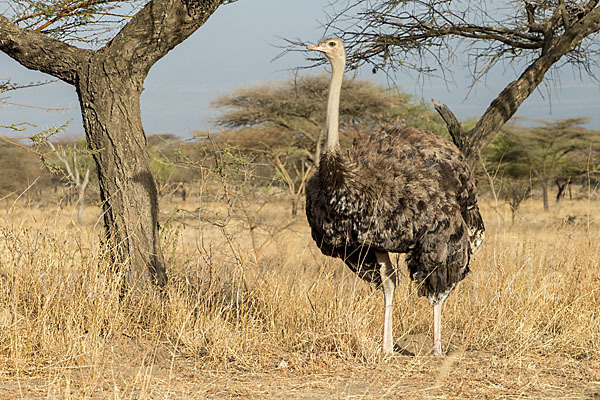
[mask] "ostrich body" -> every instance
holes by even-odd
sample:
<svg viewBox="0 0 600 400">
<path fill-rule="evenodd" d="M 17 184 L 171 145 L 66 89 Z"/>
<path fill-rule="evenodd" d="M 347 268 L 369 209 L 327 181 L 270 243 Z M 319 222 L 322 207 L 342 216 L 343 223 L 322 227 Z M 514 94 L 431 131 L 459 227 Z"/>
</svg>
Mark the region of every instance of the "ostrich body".
<svg viewBox="0 0 600 400">
<path fill-rule="evenodd" d="M 469 167 L 460 151 L 449 141 L 430 132 L 408 127 L 395 127 L 380 133 L 359 136 L 350 149 L 340 150 L 338 129 L 339 101 L 345 62 L 343 43 L 337 39 L 328 39 L 306 48 L 324 53 L 332 65 L 332 76 L 327 109 L 327 145 L 316 174 L 309 180 L 306 189 L 306 212 L 313 239 L 324 254 L 343 259 L 350 269 L 383 290 L 385 304 L 383 347 L 385 353 L 393 353 L 392 322 L 392 301 L 396 283 L 396 272 L 390 261 L 389 253 L 405 253 L 411 279 L 417 283 L 419 295 L 426 296 L 434 307 L 434 354 L 441 355 L 441 305 L 455 286 L 468 274 L 470 259 L 483 240 L 484 227 L 477 205 L 475 184 Z"/>
</svg>

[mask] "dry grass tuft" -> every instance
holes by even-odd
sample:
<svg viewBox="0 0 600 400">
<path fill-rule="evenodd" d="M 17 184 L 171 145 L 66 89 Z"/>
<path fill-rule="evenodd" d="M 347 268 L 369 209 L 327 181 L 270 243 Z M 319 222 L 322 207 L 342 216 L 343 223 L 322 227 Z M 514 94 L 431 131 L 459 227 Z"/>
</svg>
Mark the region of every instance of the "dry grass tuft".
<svg viewBox="0 0 600 400">
<path fill-rule="evenodd" d="M 403 275 L 395 299 L 395 340 L 406 355 L 383 360 L 379 351 L 383 318 L 381 295 L 347 271 L 341 262 L 322 256 L 312 242 L 302 216 L 274 236 L 266 229 L 249 231 L 242 222 L 231 223 L 225 231 L 205 223 L 191 228 L 185 218 L 169 218 L 163 233 L 171 280 L 163 295 L 120 296 L 121 279 L 104 260 L 97 243 L 101 230 L 93 222 L 81 228 L 72 222 L 68 210 L 34 210 L 16 207 L 0 219 L 0 372 L 0 397 L 119 398 L 291 397 L 304 398 L 357 397 L 380 398 L 497 397 L 510 396 L 590 398 L 600 391 L 600 255 L 598 204 L 583 201 L 566 203 L 545 214 L 534 201 L 524 205 L 516 224 L 511 225 L 508 210 L 486 206 L 487 239 L 472 265 L 472 273 L 453 293 L 443 307 L 444 344 L 449 355 L 441 361 L 429 356 L 431 308 Z M 257 217 L 273 226 L 289 224 L 284 203 L 263 208 Z M 397 259 L 399 271 L 406 273 L 402 259 Z M 213 203 L 215 214 L 221 207 Z"/>
</svg>

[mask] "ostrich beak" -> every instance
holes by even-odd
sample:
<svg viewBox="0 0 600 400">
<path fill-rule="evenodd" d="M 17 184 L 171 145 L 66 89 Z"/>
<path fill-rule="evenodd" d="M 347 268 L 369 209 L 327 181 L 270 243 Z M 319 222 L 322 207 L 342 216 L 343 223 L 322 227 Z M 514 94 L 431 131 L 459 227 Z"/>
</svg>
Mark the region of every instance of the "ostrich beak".
<svg viewBox="0 0 600 400">
<path fill-rule="evenodd" d="M 322 51 L 321 47 L 318 45 L 310 45 L 305 47 L 309 50 L 313 50 Z"/>
</svg>

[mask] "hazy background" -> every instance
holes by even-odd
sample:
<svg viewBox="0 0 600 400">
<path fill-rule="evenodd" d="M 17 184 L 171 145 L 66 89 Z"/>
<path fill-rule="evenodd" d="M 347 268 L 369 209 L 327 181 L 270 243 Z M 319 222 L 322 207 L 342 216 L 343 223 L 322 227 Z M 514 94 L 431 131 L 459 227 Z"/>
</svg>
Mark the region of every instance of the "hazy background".
<svg viewBox="0 0 600 400">
<path fill-rule="evenodd" d="M 275 61 L 271 61 L 281 50 L 275 46 L 284 44 L 282 37 L 318 41 L 324 32 L 320 22 L 325 21 L 326 2 L 315 0 L 294 1 L 290 0 L 244 0 L 221 7 L 197 33 L 176 48 L 153 67 L 145 83 L 145 90 L 142 96 L 142 117 L 146 133 L 173 133 L 182 137 L 188 137 L 191 131 L 211 128 L 210 120 L 216 113 L 210 106 L 210 100 L 239 86 L 249 86 L 263 81 L 283 80 L 291 76 L 295 67 L 307 65 L 304 53 L 290 53 Z M 455 83 L 447 84 L 440 79 L 430 79 L 418 84 L 417 76 L 402 73 L 395 77 L 395 82 L 401 89 L 427 101 L 433 98 L 448 105 L 461 119 L 479 116 L 499 92 L 523 70 L 495 68 L 485 82 L 480 83 L 470 93 L 467 87 L 470 82 L 467 71 L 457 63 L 453 68 Z M 30 106 L 63 109 L 63 111 L 45 111 L 30 107 L 5 106 L 0 111 L 0 125 L 27 121 L 38 125 L 31 132 L 72 120 L 66 134 L 77 135 L 83 132 L 75 90 L 67 84 L 59 82 L 45 86 L 4 94 L 3 100 Z M 599 110 L 600 84 L 587 80 L 581 81 L 569 67 L 563 69 L 560 81 L 553 82 L 549 97 L 545 89 L 532 95 L 521 107 L 517 115 L 535 119 L 556 119 L 574 116 L 587 116 L 593 119 L 588 128 L 600 129 L 600 119 L 596 118 Z M 22 83 L 51 79 L 48 75 L 27 70 L 0 52 L 0 77 Z M 371 79 L 384 85 L 389 83 L 384 73 L 373 75 L 367 68 L 358 71 L 358 77 Z M 324 67 L 319 67 L 310 73 L 322 72 Z"/>
</svg>

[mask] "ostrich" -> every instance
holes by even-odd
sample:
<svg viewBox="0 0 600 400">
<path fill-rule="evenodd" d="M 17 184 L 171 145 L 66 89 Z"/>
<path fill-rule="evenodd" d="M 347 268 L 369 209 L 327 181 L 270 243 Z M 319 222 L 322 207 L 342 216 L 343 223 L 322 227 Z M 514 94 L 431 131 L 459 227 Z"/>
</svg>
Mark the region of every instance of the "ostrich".
<svg viewBox="0 0 600 400">
<path fill-rule="evenodd" d="M 441 339 L 441 306 L 452 290 L 469 273 L 469 260 L 483 241 L 484 227 L 477 205 L 475 184 L 469 167 L 459 149 L 449 141 L 430 132 L 410 127 L 392 127 L 380 133 L 359 136 L 350 149 L 340 150 L 338 124 L 340 95 L 345 65 L 345 51 L 341 40 L 332 38 L 306 48 L 322 52 L 331 63 L 332 73 L 327 106 L 327 144 L 316 173 L 306 185 L 306 212 L 312 236 L 323 254 L 343 259 L 351 270 L 383 291 L 385 308 L 384 315 L 383 352 L 390 355 L 393 351 L 392 324 L 392 301 L 396 283 L 396 272 L 389 258 L 389 253 L 405 253 L 411 279 L 418 284 L 418 295 L 427 297 L 433 307 L 433 354 L 442 356 Z"/>
</svg>

